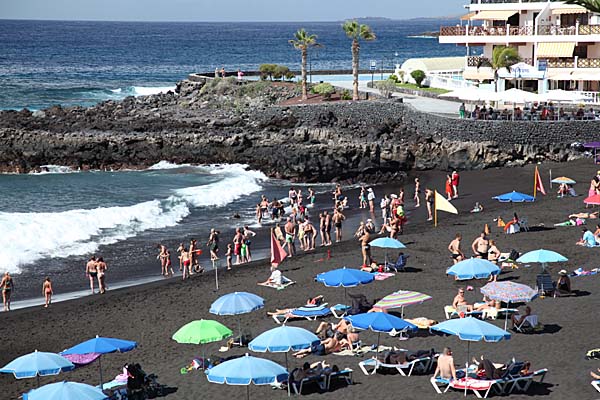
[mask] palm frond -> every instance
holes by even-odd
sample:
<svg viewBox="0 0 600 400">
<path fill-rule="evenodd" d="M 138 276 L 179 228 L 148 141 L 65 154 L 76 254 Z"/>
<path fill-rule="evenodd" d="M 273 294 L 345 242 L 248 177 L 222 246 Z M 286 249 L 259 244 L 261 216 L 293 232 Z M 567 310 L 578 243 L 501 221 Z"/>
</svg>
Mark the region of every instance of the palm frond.
<svg viewBox="0 0 600 400">
<path fill-rule="evenodd" d="M 588 10 L 592 12 L 600 13 L 600 0 L 565 0 L 565 3 L 573 5 L 578 5 L 584 7 Z"/>
</svg>

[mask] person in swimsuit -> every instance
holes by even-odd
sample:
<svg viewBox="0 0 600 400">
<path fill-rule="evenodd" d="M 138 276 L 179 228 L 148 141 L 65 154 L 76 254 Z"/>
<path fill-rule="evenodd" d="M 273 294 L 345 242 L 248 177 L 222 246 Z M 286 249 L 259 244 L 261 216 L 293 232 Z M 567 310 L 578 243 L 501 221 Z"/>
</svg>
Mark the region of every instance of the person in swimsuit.
<svg viewBox="0 0 600 400">
<path fill-rule="evenodd" d="M 304 227 L 305 252 L 306 251 L 315 249 L 317 232 L 315 228 L 308 218 Z"/>
<path fill-rule="evenodd" d="M 342 191 L 341 186 L 340 184 L 336 184 L 336 187 L 333 193 L 334 197 L 334 205 L 337 205 L 338 201 L 339 201 L 341 196 L 342 196 Z"/>
<path fill-rule="evenodd" d="M 415 193 L 413 198 L 415 202 L 415 208 L 421 207 L 420 206 L 420 191 L 421 193 L 420 185 L 420 181 L 418 177 L 416 177 L 414 183 L 415 181 L 415 190 L 414 188 Z"/>
<path fill-rule="evenodd" d="M 476 258 L 488 259 L 489 241 L 485 233 L 486 232 L 482 232 L 479 237 L 474 240 L 472 244 L 472 249 L 474 254 Z"/>
<path fill-rule="evenodd" d="M 107 265 L 104 261 L 102 256 L 97 259 L 97 272 L 98 282 L 100 293 L 100 294 L 104 294 L 106 291 L 105 277 L 105 273 L 107 269 Z"/>
<path fill-rule="evenodd" d="M 285 233 L 285 246 L 287 247 L 289 256 L 292 257 L 295 253 L 295 245 L 294 243 L 296 235 L 296 224 L 292 220 L 292 218 L 288 217 L 287 221 L 284 227 Z"/>
<path fill-rule="evenodd" d="M 227 246 L 226 258 L 227 270 L 231 270 L 232 268 L 232 256 L 233 252 L 232 245 L 231 243 L 228 243 Z"/>
<path fill-rule="evenodd" d="M 489 240 L 488 260 L 493 263 L 497 264 L 499 259 L 501 255 L 501 253 L 496 244 L 495 240 Z M 497 275 L 492 275 L 494 276 L 490 276 L 490 281 L 496 281 Z"/>
<path fill-rule="evenodd" d="M 292 187 L 291 187 L 288 193 L 289 200 L 292 207 L 296 205 L 297 203 L 297 194 L 296 190 Z"/>
<path fill-rule="evenodd" d="M 0 289 L 2 290 L 3 304 L 3 311 L 10 311 L 11 297 L 12 293 L 14 289 L 14 284 L 13 280 L 8 271 L 3 275 L 4 276 L 0 282 Z"/>
<path fill-rule="evenodd" d="M 241 263 L 241 249 L 243 241 L 243 236 L 241 230 L 241 228 L 236 228 L 236 232 L 233 239 L 234 251 L 234 255 L 236 256 L 236 260 L 235 264 L 238 265 Z"/>
<path fill-rule="evenodd" d="M 87 277 L 89 278 L 90 284 L 91 293 L 94 294 L 94 283 L 97 278 L 97 274 L 96 257 L 92 256 L 87 263 L 85 272 Z"/>
<path fill-rule="evenodd" d="M 432 212 L 434 201 L 434 193 L 431 189 L 427 188 L 425 191 L 425 201 L 426 203 L 428 216 L 427 221 L 431 221 L 433 220 L 433 216 Z"/>
<path fill-rule="evenodd" d="M 458 198 L 459 194 L 458 193 L 458 189 L 460 178 L 458 172 L 455 170 L 454 170 L 451 175 L 451 181 L 453 196 L 453 198 Z"/>
<path fill-rule="evenodd" d="M 308 200 L 310 205 L 314 206 L 314 205 L 316 201 L 315 191 L 310 187 L 307 189 L 309 194 L 308 196 Z"/>
<path fill-rule="evenodd" d="M 45 298 L 45 304 L 44 308 L 48 308 L 51 302 L 51 298 L 53 294 L 53 291 L 51 281 L 49 277 L 46 277 L 43 283 L 42 291 L 43 295 Z"/>
<path fill-rule="evenodd" d="M 283 232 L 279 223 L 277 223 L 273 231 L 274 231 L 275 236 L 276 238 L 282 246 L 285 242 L 285 237 L 283 234 Z"/>
<path fill-rule="evenodd" d="M 365 267 L 371 264 L 370 242 L 370 234 L 368 230 L 369 229 L 364 229 L 361 236 L 357 239 L 361 242 L 361 248 L 363 259 L 363 267 Z"/>
<path fill-rule="evenodd" d="M 218 254 L 219 246 L 219 236 L 220 232 L 212 228 L 210 232 L 209 238 L 207 244 L 210 250 L 211 260 L 212 261 L 214 261 L 218 259 L 217 252 Z"/>
<path fill-rule="evenodd" d="M 197 259 L 197 252 L 196 254 L 197 246 L 197 242 L 193 237 L 190 241 L 189 254 L 189 270 L 188 272 L 190 276 L 194 274 L 193 269 L 198 262 Z"/>
<path fill-rule="evenodd" d="M 180 253 L 180 261 L 183 268 L 182 269 L 182 279 L 184 280 L 189 277 L 189 273 L 191 273 L 191 263 L 189 254 L 190 254 L 186 248 L 185 248 L 182 243 L 178 249 Z"/>
<path fill-rule="evenodd" d="M 439 357 L 437 362 L 437 366 L 434 372 L 434 376 L 435 378 L 439 377 L 443 379 L 453 380 L 457 379 L 455 367 L 452 354 L 452 350 L 449 348 L 444 348 L 442 353 Z"/>
<path fill-rule="evenodd" d="M 178 246 L 177 253 L 180 255 L 178 256 L 179 262 L 179 271 L 182 271 L 183 269 L 183 261 L 181 255 L 181 253 L 184 248 L 184 244 L 182 243 L 180 243 L 179 248 Z"/>
<path fill-rule="evenodd" d="M 448 247 L 449 252 L 450 251 L 454 264 L 455 264 L 465 259 L 464 253 L 462 252 L 461 247 L 461 241 L 462 237 L 460 233 L 456 233 L 454 240 L 451 241 Z"/>
<path fill-rule="evenodd" d="M 259 202 L 257 205 L 256 203 L 255 214 L 255 215 L 257 219 L 257 223 L 260 224 L 261 224 L 262 219 L 263 215 L 263 213 Z"/>
<path fill-rule="evenodd" d="M 458 288 L 458 293 L 455 297 L 453 301 L 452 305 L 457 311 L 459 310 L 459 306 L 463 306 L 466 307 L 468 313 L 473 311 L 473 305 L 468 304 L 464 296 L 465 293 L 464 288 Z"/>
<path fill-rule="evenodd" d="M 376 197 L 372 188 L 368 188 L 367 191 L 367 198 L 369 206 L 369 210 L 373 215 L 374 213 L 375 201 Z"/>
<path fill-rule="evenodd" d="M 246 246 L 246 258 L 247 262 L 251 262 L 251 252 L 250 247 L 251 243 L 251 239 L 257 235 L 254 231 L 250 230 L 248 226 L 246 225 L 243 230 L 242 235 L 243 233 L 243 242 Z"/>
<path fill-rule="evenodd" d="M 316 345 L 312 345 L 310 348 L 301 350 L 292 355 L 297 358 L 302 358 L 310 354 L 321 355 L 325 355 L 342 350 L 342 345 L 341 341 L 343 338 L 341 334 L 337 333 L 334 337 L 326 339 L 322 341 Z"/>
<path fill-rule="evenodd" d="M 359 197 L 359 208 L 362 209 L 366 208 L 367 206 L 366 190 L 364 186 L 361 186 Z"/>
<path fill-rule="evenodd" d="M 325 245 L 329 247 L 332 243 L 331 242 L 331 228 L 332 224 L 331 219 L 331 215 L 326 211 L 323 212 L 323 213 L 325 220 L 325 238 L 326 242 Z"/>
<path fill-rule="evenodd" d="M 335 228 L 336 242 L 340 242 L 342 239 L 342 222 L 346 219 L 344 215 L 338 210 L 336 209 L 334 212 L 332 219 Z"/>
<path fill-rule="evenodd" d="M 156 245 L 159 249 L 159 254 L 156 259 L 159 259 L 161 263 L 161 274 L 165 276 L 168 276 L 167 262 L 168 258 L 168 252 L 167 247 L 161 244 Z"/>
<path fill-rule="evenodd" d="M 165 246 L 165 254 L 166 262 L 165 269 L 165 273 L 170 274 L 170 276 L 174 276 L 174 272 L 172 266 L 171 255 L 169 250 Z"/>
<path fill-rule="evenodd" d="M 453 197 L 452 179 L 450 175 L 446 175 L 445 191 L 447 198 L 448 201 L 451 201 Z"/>
</svg>

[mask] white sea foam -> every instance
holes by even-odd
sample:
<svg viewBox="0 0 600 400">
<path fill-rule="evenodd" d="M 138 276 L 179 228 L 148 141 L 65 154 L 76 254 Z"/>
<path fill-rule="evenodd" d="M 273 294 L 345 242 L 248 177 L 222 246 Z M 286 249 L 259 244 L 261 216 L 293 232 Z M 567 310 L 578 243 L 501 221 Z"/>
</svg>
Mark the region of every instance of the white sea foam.
<svg viewBox="0 0 600 400">
<path fill-rule="evenodd" d="M 141 96 L 152 95 L 161 93 L 165 93 L 169 91 L 174 91 L 176 87 L 175 86 L 153 87 L 138 86 L 134 86 L 132 87 L 133 95 L 136 96 Z"/>
<path fill-rule="evenodd" d="M 30 172 L 30 174 L 34 175 L 55 174 L 63 174 L 77 172 L 70 167 L 66 166 L 54 165 L 42 165 L 41 167 L 40 165 L 41 171 L 34 172 Z"/>
<path fill-rule="evenodd" d="M 148 170 L 161 170 L 176 169 L 184 167 L 189 167 L 192 165 L 188 164 L 176 164 L 168 162 L 163 160 L 149 167 Z"/>
<path fill-rule="evenodd" d="M 157 199 L 130 206 L 72 210 L 54 213 L 12 213 L 0 212 L 0 256 L 0 272 L 6 270 L 18 274 L 23 266 L 44 258 L 55 258 L 88 254 L 97 250 L 100 245 L 112 244 L 131 237 L 150 229 L 159 229 L 176 225 L 189 215 L 193 208 L 212 206 L 217 207 L 224 206 L 241 197 L 261 189 L 260 183 L 268 178 L 258 171 L 249 171 L 239 164 L 226 166 L 202 167 L 213 173 L 222 175 L 222 179 L 208 185 L 179 189 L 166 199 Z"/>
</svg>

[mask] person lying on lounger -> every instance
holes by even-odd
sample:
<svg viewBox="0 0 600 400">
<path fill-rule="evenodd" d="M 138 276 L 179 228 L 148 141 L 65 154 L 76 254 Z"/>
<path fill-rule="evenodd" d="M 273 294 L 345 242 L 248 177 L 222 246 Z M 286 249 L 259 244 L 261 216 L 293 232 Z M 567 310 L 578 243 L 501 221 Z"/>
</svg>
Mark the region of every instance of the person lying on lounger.
<svg viewBox="0 0 600 400">
<path fill-rule="evenodd" d="M 334 372 L 338 372 L 340 368 L 335 365 L 331 366 L 325 361 L 319 361 L 311 364 L 307 362 L 303 364 L 302 368 L 298 368 L 294 373 L 293 378 L 294 381 L 299 382 L 307 378 L 324 375 L 328 375 Z"/>
<path fill-rule="evenodd" d="M 597 219 L 599 216 L 600 212 L 598 211 L 596 212 L 589 213 L 585 212 L 581 213 L 576 213 L 569 215 L 569 218 L 573 218 L 590 219 Z"/>
<path fill-rule="evenodd" d="M 512 322 L 511 326 L 513 329 L 515 325 L 520 325 L 527 317 L 531 315 L 531 311 L 532 311 L 530 306 L 526 306 L 523 314 L 513 314 L 511 317 L 511 322 Z"/>
<path fill-rule="evenodd" d="M 353 345 L 359 342 L 359 335 L 356 329 L 349 323 L 342 319 L 339 323 L 335 324 L 326 322 L 321 322 L 315 333 L 321 337 L 328 338 L 335 337 L 336 334 L 341 334 L 341 338 L 346 340 Z"/>
<path fill-rule="evenodd" d="M 319 295 L 313 298 L 308 298 L 305 307 L 317 307 L 323 304 L 324 298 L 322 295 Z M 284 315 L 292 312 L 296 309 L 294 308 L 288 308 L 284 309 L 277 309 L 273 312 L 267 312 L 267 315 L 271 316 L 278 315 Z"/>
<path fill-rule="evenodd" d="M 464 292 L 464 288 L 460 288 L 459 287 L 458 292 L 453 301 L 452 306 L 453 306 L 455 310 L 459 310 L 459 307 L 466 307 L 468 313 L 473 311 L 473 305 L 468 304 L 464 296 L 465 290 Z"/>
<path fill-rule="evenodd" d="M 600 380 L 600 374 L 598 374 L 593 371 L 591 371 L 590 374 L 594 379 Z M 600 372 L 600 368 L 599 367 L 597 371 Z"/>
<path fill-rule="evenodd" d="M 319 344 L 313 345 L 310 348 L 301 350 L 292 355 L 297 358 L 301 358 L 305 357 L 310 354 L 320 355 L 321 356 L 333 353 L 334 352 L 338 352 L 344 349 L 351 349 L 351 344 L 345 339 L 343 339 L 341 334 L 337 333 L 333 338 L 329 338 L 321 341 Z"/>
</svg>

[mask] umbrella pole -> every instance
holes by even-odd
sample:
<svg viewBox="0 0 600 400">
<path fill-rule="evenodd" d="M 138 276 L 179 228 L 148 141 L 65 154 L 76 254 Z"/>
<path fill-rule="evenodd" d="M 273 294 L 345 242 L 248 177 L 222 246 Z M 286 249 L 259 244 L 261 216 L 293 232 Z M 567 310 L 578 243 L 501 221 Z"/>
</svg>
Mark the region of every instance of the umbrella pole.
<svg viewBox="0 0 600 400">
<path fill-rule="evenodd" d="M 215 272 L 215 276 L 216 290 L 217 292 L 219 289 L 218 273 L 218 269 L 215 265 L 215 260 L 212 260 L 212 262 L 213 268 Z"/>
<path fill-rule="evenodd" d="M 505 332 L 507 330 L 507 326 L 508 316 L 509 315 L 508 310 L 505 314 L 505 324 L 504 328 Z M 508 301 L 507 304 L 507 309 L 511 308 L 510 307 L 510 301 Z"/>
<path fill-rule="evenodd" d="M 285 357 L 286 367 L 286 371 L 287 369 L 289 373 L 288 355 L 288 354 L 289 353 L 285 352 Z"/>
<path fill-rule="evenodd" d="M 344 285 L 344 305 L 347 305 L 347 289 Z"/>
<path fill-rule="evenodd" d="M 101 360 L 102 356 L 98 357 L 99 365 L 100 384 L 100 388 L 102 391 L 103 382 L 102 371 Z"/>
<path fill-rule="evenodd" d="M 377 343 L 376 356 L 376 360 L 378 357 L 378 355 L 380 343 L 380 332 L 378 332 L 378 339 Z"/>
<path fill-rule="evenodd" d="M 250 382 L 247 386 L 247 400 L 251 399 L 250 398 L 249 390 L 250 384 Z"/>
<path fill-rule="evenodd" d="M 38 389 L 40 386 L 40 379 L 39 374 L 36 374 L 37 384 Z"/>
<path fill-rule="evenodd" d="M 466 379 L 468 375 L 469 370 L 468 372 L 470 349 L 470 341 L 467 341 L 468 344 L 466 368 L 465 377 Z M 464 397 L 466 397 L 467 393 L 467 386 L 465 381 L 465 386 Z"/>
</svg>

